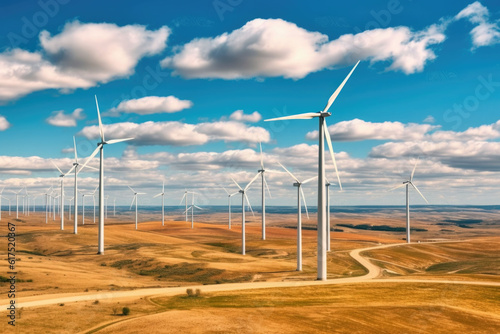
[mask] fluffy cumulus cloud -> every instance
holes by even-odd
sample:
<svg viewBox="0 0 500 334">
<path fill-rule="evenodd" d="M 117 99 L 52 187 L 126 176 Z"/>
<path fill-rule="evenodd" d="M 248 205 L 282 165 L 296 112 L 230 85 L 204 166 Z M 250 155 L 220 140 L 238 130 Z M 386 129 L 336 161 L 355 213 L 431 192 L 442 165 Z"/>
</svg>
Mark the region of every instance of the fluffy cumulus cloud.
<svg viewBox="0 0 500 334">
<path fill-rule="evenodd" d="M 85 118 L 83 114 L 83 109 L 77 107 L 73 112 L 69 114 L 65 114 L 64 111 L 55 111 L 51 116 L 46 119 L 46 122 L 51 125 L 61 127 L 75 127 L 77 124 L 77 120 L 81 120 Z"/>
<path fill-rule="evenodd" d="M 455 16 L 455 20 L 467 19 L 475 26 L 470 33 L 471 35 L 474 48 L 500 43 L 500 28 L 497 22 L 494 23 L 490 22 L 490 14 L 488 9 L 479 2 L 477 1 L 469 5 Z"/>
<path fill-rule="evenodd" d="M 372 140 L 417 140 L 423 138 L 425 134 L 426 134 L 440 127 L 427 124 L 417 124 L 413 123 L 405 124 L 398 122 L 388 122 L 390 121 L 379 123 L 369 122 L 358 119 L 347 121 L 343 121 L 327 127 L 333 141 L 349 141 Z M 307 133 L 306 138 L 310 140 L 318 140 L 318 130 Z"/>
<path fill-rule="evenodd" d="M 306 30 L 293 23 L 278 19 L 254 19 L 238 29 L 212 38 L 200 38 L 183 45 L 176 54 L 161 61 L 162 66 L 173 68 L 175 73 L 187 78 L 220 78 L 227 79 L 282 76 L 286 78 L 300 79 L 311 73 L 327 68 L 339 67 L 353 64 L 355 60 L 386 61 L 392 62 L 388 69 L 402 71 L 408 74 L 422 70 L 426 62 L 435 58 L 435 54 L 429 47 L 434 44 L 439 44 L 446 39 L 438 24 L 421 31 L 413 31 L 406 27 L 401 27 L 370 30 L 355 34 L 347 34 L 331 41 L 323 34 Z"/>
<path fill-rule="evenodd" d="M 112 109 L 105 115 L 110 116 L 117 115 L 121 113 L 132 113 L 142 115 L 147 115 L 161 113 L 175 113 L 192 107 L 193 103 L 188 100 L 181 100 L 174 96 L 168 96 L 164 97 L 156 96 L 148 96 L 142 98 L 123 101 L 115 108 Z"/>
<path fill-rule="evenodd" d="M 0 131 L 4 131 L 8 129 L 11 125 L 5 117 L 0 115 Z"/>
<path fill-rule="evenodd" d="M 42 49 L 34 52 L 18 49 L 8 50 L 0 54 L 0 100 L 12 100 L 36 91 L 47 89 L 58 89 L 64 91 L 80 88 L 87 88 L 121 77 L 126 77 L 132 74 L 136 65 L 141 58 L 159 53 L 166 47 L 166 41 L 170 32 L 166 26 L 155 31 L 147 30 L 145 26 L 135 25 L 129 25 L 121 27 L 114 24 L 100 23 L 82 23 L 75 21 L 66 24 L 60 33 L 53 36 L 47 31 L 40 32 L 40 42 Z"/>
<path fill-rule="evenodd" d="M 236 110 L 231 114 L 229 118 L 230 120 L 246 122 L 253 122 L 251 123 L 259 122 L 262 118 L 262 117 L 259 112 L 255 111 L 254 112 L 250 114 L 246 114 L 241 110 Z"/>
<path fill-rule="evenodd" d="M 147 145 L 169 145 L 176 146 L 201 145 L 213 141 L 256 143 L 270 141 L 270 135 L 268 131 L 260 127 L 250 127 L 240 122 L 228 121 L 223 121 L 210 123 L 188 124 L 180 122 L 154 122 L 150 121 L 143 123 L 134 123 L 130 122 L 118 123 L 104 126 L 104 131 L 107 139 L 132 137 L 135 139 L 131 143 L 138 146 Z M 79 134 L 84 136 L 89 139 L 96 139 L 99 135 L 99 130 L 97 126 L 90 126 L 83 129 Z"/>
</svg>

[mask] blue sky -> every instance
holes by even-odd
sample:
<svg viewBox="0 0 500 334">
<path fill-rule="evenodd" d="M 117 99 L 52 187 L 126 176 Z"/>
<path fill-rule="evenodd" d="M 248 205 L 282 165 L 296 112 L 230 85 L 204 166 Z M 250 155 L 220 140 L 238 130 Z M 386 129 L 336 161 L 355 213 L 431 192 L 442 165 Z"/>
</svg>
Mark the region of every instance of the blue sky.
<svg viewBox="0 0 500 334">
<path fill-rule="evenodd" d="M 498 108 L 500 101 L 500 5 L 495 1 L 358 1 L 355 6 L 338 2 L 260 1 L 95 1 L 41 0 L 1 4 L 0 21 L 0 186 L 13 191 L 25 186 L 36 194 L 57 183 L 51 159 L 65 171 L 72 166 L 72 136 L 76 136 L 79 157 L 84 158 L 93 151 L 97 142 L 97 119 L 94 96 L 98 96 L 107 138 L 137 137 L 133 142 L 106 147 L 106 182 L 108 191 L 122 203 L 129 203 L 133 196 L 125 191 L 127 184 L 154 195 L 164 180 L 171 194 L 167 202 L 175 205 L 185 187 L 200 191 L 202 204 L 225 204 L 225 197 L 219 185 L 231 186 L 229 175 L 244 183 L 251 179 L 259 167 L 258 143 L 262 141 L 266 167 L 279 170 L 278 160 L 304 178 L 315 175 L 317 159 L 317 123 L 313 121 L 263 122 L 267 118 L 321 110 L 357 60 L 362 60 L 330 110 L 333 114 L 327 120 L 345 191 L 333 195 L 336 205 L 404 204 L 403 192 L 388 193 L 384 191 L 408 176 L 416 160 L 420 156 L 415 182 L 432 204 L 497 204 L 500 151 L 500 127 Z M 273 197 L 269 204 L 290 204 L 294 195 L 288 175 L 270 172 L 268 179 Z M 82 174 L 83 188 L 90 189 L 97 183 L 96 173 Z M 315 185 L 305 191 L 311 205 L 315 202 Z M 250 197 L 257 205 L 259 182 Z M 157 204 L 151 197 L 145 196 L 144 204 Z M 336 179 L 331 166 L 327 167 L 330 180 Z M 415 204 L 424 203 L 415 193 Z"/>
</svg>

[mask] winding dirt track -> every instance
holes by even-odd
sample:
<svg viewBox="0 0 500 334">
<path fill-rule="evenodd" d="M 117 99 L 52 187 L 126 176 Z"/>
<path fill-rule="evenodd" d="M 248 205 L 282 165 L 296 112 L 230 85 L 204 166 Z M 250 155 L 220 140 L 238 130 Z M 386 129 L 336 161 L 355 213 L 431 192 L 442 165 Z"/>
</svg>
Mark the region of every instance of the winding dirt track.
<svg viewBox="0 0 500 334">
<path fill-rule="evenodd" d="M 377 266 L 361 255 L 361 253 L 370 250 L 400 246 L 404 246 L 407 244 L 392 244 L 352 250 L 349 255 L 367 269 L 368 273 L 362 276 L 336 279 L 324 281 L 300 281 L 266 282 L 236 283 L 226 284 L 204 285 L 163 288 L 149 288 L 126 291 L 115 291 L 86 294 L 61 294 L 43 295 L 20 298 L 16 300 L 16 307 L 33 307 L 75 302 L 100 300 L 107 299 L 136 298 L 159 295 L 164 296 L 171 296 L 184 294 L 187 288 L 198 289 L 202 289 L 204 293 L 211 292 L 232 291 L 265 288 L 275 288 L 308 286 L 342 284 L 363 283 L 393 283 L 397 282 L 412 283 L 462 284 L 471 285 L 500 286 L 500 282 L 470 281 L 437 280 L 425 279 L 398 279 L 391 278 L 377 279 L 381 273 L 381 268 Z M 7 311 L 9 300 L 0 300 L 0 311 Z"/>
</svg>

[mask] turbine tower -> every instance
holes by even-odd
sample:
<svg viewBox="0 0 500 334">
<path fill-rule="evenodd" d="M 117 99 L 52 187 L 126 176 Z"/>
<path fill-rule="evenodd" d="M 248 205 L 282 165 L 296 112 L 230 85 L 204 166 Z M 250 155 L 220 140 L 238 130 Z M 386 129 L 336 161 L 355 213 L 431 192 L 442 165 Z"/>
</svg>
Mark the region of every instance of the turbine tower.
<svg viewBox="0 0 500 334">
<path fill-rule="evenodd" d="M 302 231 L 301 208 L 301 198 L 302 198 L 306 212 L 307 218 L 309 218 L 305 196 L 302 187 L 302 185 L 307 183 L 317 178 L 317 175 L 302 182 L 301 182 L 287 169 L 279 162 L 280 166 L 296 181 L 292 185 L 297 187 L 297 204 L 298 210 L 297 233 L 297 271 L 302 271 Z"/>
<path fill-rule="evenodd" d="M 142 195 L 147 193 L 145 193 L 137 192 L 129 186 L 128 186 L 129 188 L 134 194 L 133 200 L 131 204 L 130 209 L 131 209 L 135 201 L 135 228 L 137 231 L 138 227 L 138 195 Z"/>
<path fill-rule="evenodd" d="M 234 193 L 230 193 L 223 187 L 222 187 L 227 194 L 228 196 L 228 229 L 231 229 L 231 197 L 238 194 L 239 192 L 239 191 Z"/>
<path fill-rule="evenodd" d="M 269 197 L 272 198 L 268 185 L 265 178 L 265 174 L 266 170 L 264 167 L 263 158 L 262 147 L 261 143 L 259 143 L 260 147 L 260 156 L 261 168 L 257 171 L 260 173 L 261 177 L 261 182 L 262 186 L 261 190 L 262 202 L 262 240 L 266 240 L 266 230 L 265 215 L 266 209 L 265 194 L 265 189 L 266 187 L 269 194 Z"/>
<path fill-rule="evenodd" d="M 187 213 L 190 209 L 191 211 L 191 229 L 195 228 L 194 227 L 194 208 L 196 208 L 202 210 L 204 210 L 200 207 L 195 205 L 194 202 L 194 198 L 196 193 L 194 192 L 190 192 L 188 193 L 192 194 L 192 203 L 190 207 L 186 209 L 186 211 Z"/>
<path fill-rule="evenodd" d="M 340 189 L 342 189 L 330 137 L 326 123 L 325 118 L 331 116 L 329 109 L 335 100 L 353 72 L 359 63 L 359 60 L 341 84 L 331 96 L 323 110 L 319 112 L 312 112 L 276 118 L 264 120 L 269 121 L 295 119 L 308 119 L 319 118 L 319 130 L 318 134 L 319 146 L 318 169 L 318 193 L 317 234 L 317 280 L 327 280 L 326 233 L 326 206 L 325 183 L 325 169 L 324 146 L 324 139 L 326 139 L 339 183 Z"/>
<path fill-rule="evenodd" d="M 161 196 L 162 196 L 162 226 L 164 226 L 164 196 L 165 192 L 164 189 L 164 182 L 163 180 L 162 191 L 162 192 L 158 194 L 153 197 L 154 198 Z"/>
<path fill-rule="evenodd" d="M 97 254 L 104 254 L 104 157 L 103 153 L 104 145 L 108 144 L 112 144 L 125 141 L 131 140 L 134 138 L 116 139 L 106 141 L 104 135 L 104 131 L 100 115 L 99 107 L 97 97 L 95 96 L 96 105 L 98 117 L 100 136 L 101 141 L 97 145 L 96 149 L 83 165 L 82 169 L 86 166 L 91 159 L 99 152 L 100 154 L 99 182 L 99 216 L 98 239 L 98 250 Z"/>
<path fill-rule="evenodd" d="M 425 197 L 424 196 L 415 185 L 413 182 L 413 178 L 418 161 L 418 159 L 415 164 L 409 180 L 404 181 L 402 184 L 390 189 L 390 191 L 393 190 L 406 186 L 406 237 L 407 243 L 410 243 L 410 221 L 409 200 L 409 185 L 411 185 L 418 193 L 424 200 L 427 204 L 429 204 Z"/>
<path fill-rule="evenodd" d="M 60 203 L 60 212 L 61 226 L 61 230 L 64 230 L 64 180 L 65 176 L 72 172 L 75 168 L 77 166 L 73 166 L 67 173 L 63 173 L 59 167 L 51 160 L 52 163 L 60 173 L 61 183 Z M 75 229 L 75 233 L 76 235 L 76 231 Z"/>
<path fill-rule="evenodd" d="M 239 184 L 231 177 L 232 181 L 236 184 L 239 189 L 239 193 L 243 194 L 242 195 L 242 255 L 245 255 L 246 252 L 245 241 L 245 199 L 253 215 L 253 211 L 252 209 L 246 193 L 250 186 L 257 178 L 260 174 L 261 173 L 257 173 L 254 177 L 247 185 L 245 188 L 241 188 Z"/>
</svg>

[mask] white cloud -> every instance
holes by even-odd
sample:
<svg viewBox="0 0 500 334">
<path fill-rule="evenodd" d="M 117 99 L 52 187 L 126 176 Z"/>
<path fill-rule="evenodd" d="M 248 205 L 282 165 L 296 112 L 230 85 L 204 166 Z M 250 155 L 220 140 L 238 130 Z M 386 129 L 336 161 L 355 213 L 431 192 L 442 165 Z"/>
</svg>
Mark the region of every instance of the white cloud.
<svg viewBox="0 0 500 334">
<path fill-rule="evenodd" d="M 156 96 L 148 96 L 142 98 L 123 101 L 115 108 L 111 109 L 108 113 L 102 114 L 106 116 L 111 116 L 118 115 L 121 113 L 133 113 L 141 115 L 146 115 L 162 113 L 175 113 L 192 107 L 193 103 L 188 100 L 181 100 L 174 96 L 168 96 L 164 97 Z"/>
<path fill-rule="evenodd" d="M 59 34 L 52 36 L 46 31 L 40 32 L 40 42 L 43 50 L 32 52 L 19 49 L 8 50 L 0 54 L 0 100 L 12 100 L 36 91 L 48 89 L 58 89 L 64 92 L 68 90 L 79 88 L 88 88 L 121 77 L 126 77 L 133 74 L 135 66 L 141 58 L 159 53 L 166 47 L 166 41 L 170 32 L 166 26 L 155 31 L 151 31 L 140 25 L 129 25 L 121 27 L 114 24 L 100 23 L 82 23 L 74 21 L 66 24 Z"/>
<path fill-rule="evenodd" d="M 475 48 L 500 43 L 500 28 L 497 23 L 493 23 L 489 22 L 489 10 L 479 2 L 477 1 L 469 5 L 455 16 L 455 19 L 458 20 L 466 18 L 472 23 L 476 25 L 471 31 L 472 42 Z"/>
<path fill-rule="evenodd" d="M 434 123 L 436 122 L 435 118 L 431 115 L 429 115 L 422 121 L 425 123 Z"/>
<path fill-rule="evenodd" d="M 4 131 L 8 129 L 11 125 L 5 117 L 0 115 L 0 131 Z"/>
<path fill-rule="evenodd" d="M 260 121 L 263 117 L 256 111 L 255 111 L 251 114 L 244 114 L 243 110 L 236 110 L 230 115 L 229 119 L 236 121 L 249 122 L 255 123 Z"/>
<path fill-rule="evenodd" d="M 435 58 L 434 52 L 428 47 L 442 42 L 446 39 L 442 31 L 443 26 L 434 25 L 424 30 L 415 32 L 406 27 L 389 28 L 366 31 L 354 35 L 350 34 L 342 35 L 338 39 L 329 41 L 327 36 L 318 32 L 311 32 L 297 26 L 296 24 L 279 19 L 255 19 L 246 23 L 242 28 L 211 38 L 198 38 L 180 47 L 175 55 L 166 58 L 161 62 L 162 66 L 173 68 L 175 73 L 187 78 L 220 78 L 227 79 L 282 76 L 286 78 L 300 79 L 311 73 L 327 68 L 340 67 L 353 64 L 357 59 L 375 61 L 392 61 L 389 70 L 400 70 L 407 74 L 422 71 L 426 62 Z"/>
<path fill-rule="evenodd" d="M 260 127 L 250 127 L 238 122 L 233 121 L 208 123 L 200 123 L 195 125 L 178 122 L 154 122 L 150 121 L 143 123 L 134 123 L 130 122 L 118 123 L 104 126 L 104 131 L 107 139 L 135 137 L 130 143 L 134 145 L 169 145 L 176 146 L 201 145 L 211 141 L 244 142 L 249 143 L 270 142 L 270 135 L 268 131 Z M 97 125 L 83 128 L 79 133 L 89 139 L 96 139 L 99 135 L 99 131 Z"/>
<path fill-rule="evenodd" d="M 417 124 L 413 123 L 405 124 L 398 122 L 390 122 L 374 123 L 358 119 L 347 121 L 343 121 L 327 127 L 333 141 L 349 141 L 372 140 L 414 140 L 423 138 L 425 134 L 426 134 L 440 127 L 426 124 Z M 318 140 L 318 130 L 307 133 L 306 138 L 310 140 Z"/>
<path fill-rule="evenodd" d="M 70 114 L 64 114 L 64 111 L 55 111 L 51 116 L 46 119 L 46 122 L 54 126 L 63 127 L 75 127 L 77 124 L 77 120 L 81 120 L 85 118 L 83 114 L 83 109 L 77 108 Z"/>
</svg>

